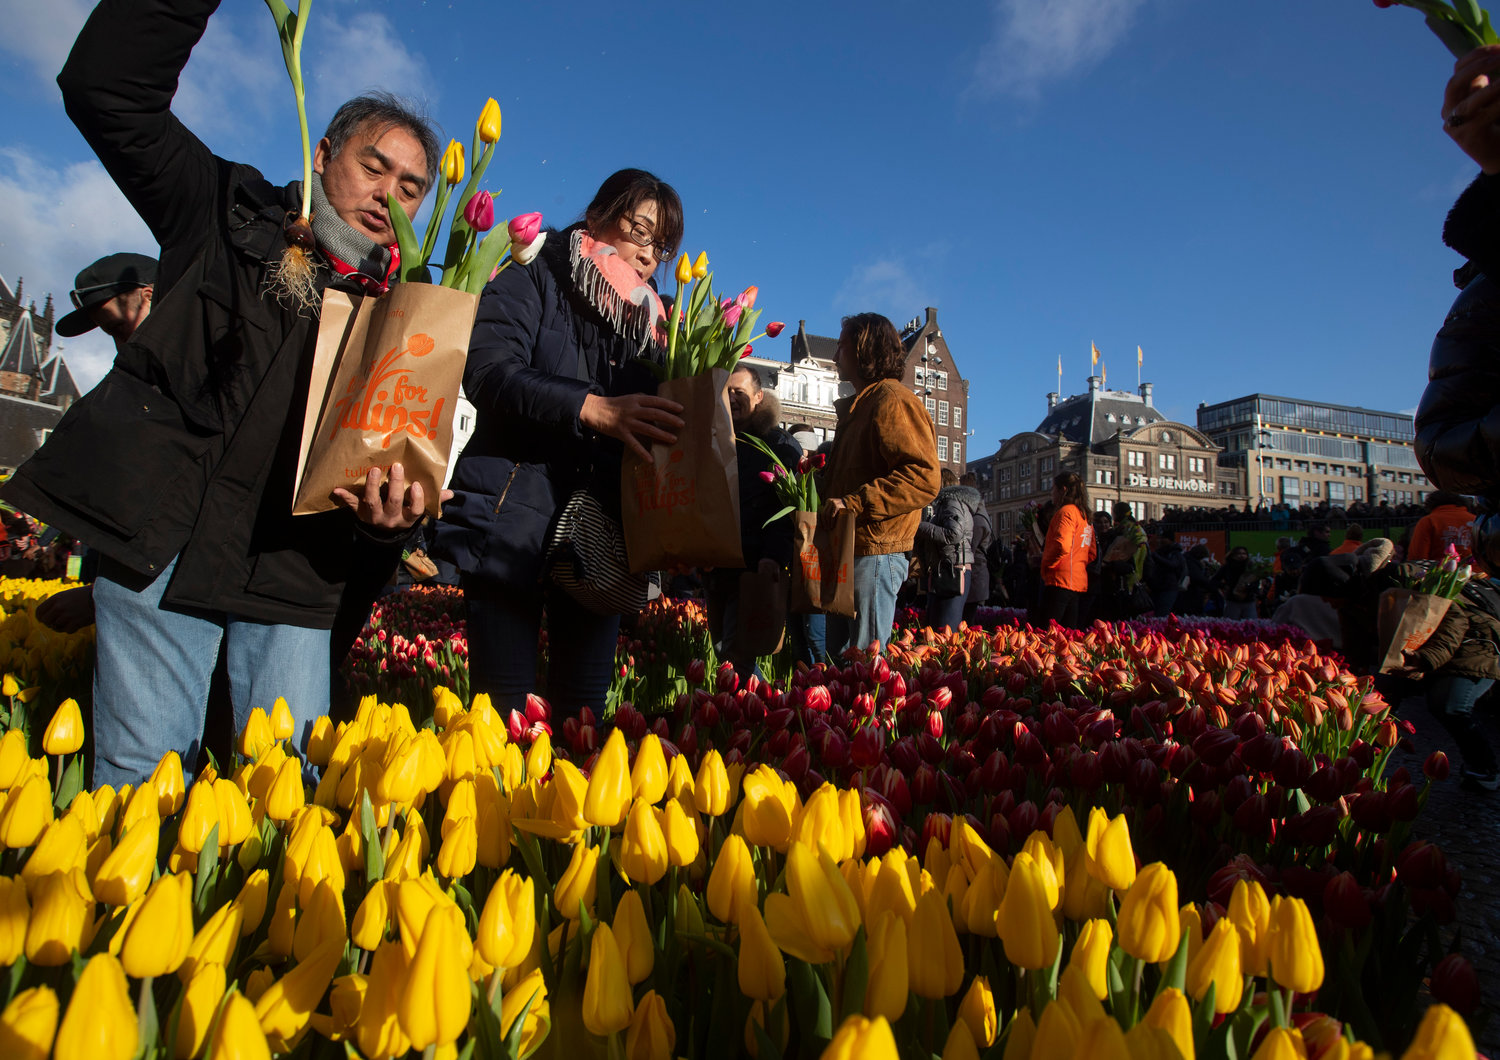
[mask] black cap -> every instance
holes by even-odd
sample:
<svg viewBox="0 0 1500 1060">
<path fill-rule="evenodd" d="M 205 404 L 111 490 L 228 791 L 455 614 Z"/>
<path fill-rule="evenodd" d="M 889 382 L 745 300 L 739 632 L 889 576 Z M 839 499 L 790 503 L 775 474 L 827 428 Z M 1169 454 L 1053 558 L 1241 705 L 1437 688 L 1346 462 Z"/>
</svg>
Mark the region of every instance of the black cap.
<svg viewBox="0 0 1500 1060">
<path fill-rule="evenodd" d="M 100 259 L 78 273 L 70 298 L 76 309 L 56 322 L 54 332 L 61 337 L 72 337 L 86 333 L 98 326 L 88 311 L 127 291 L 156 284 L 157 261 L 145 255 L 133 253 L 116 253 Z"/>
</svg>

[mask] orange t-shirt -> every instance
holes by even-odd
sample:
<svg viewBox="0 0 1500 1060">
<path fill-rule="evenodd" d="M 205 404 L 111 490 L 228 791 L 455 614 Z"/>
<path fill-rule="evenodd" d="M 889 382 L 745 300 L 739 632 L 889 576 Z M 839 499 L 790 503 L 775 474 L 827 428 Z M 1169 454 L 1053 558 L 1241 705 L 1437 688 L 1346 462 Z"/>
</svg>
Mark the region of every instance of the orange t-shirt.
<svg viewBox="0 0 1500 1060">
<path fill-rule="evenodd" d="M 1357 550 L 1363 543 L 1363 541 L 1353 540 L 1346 538 L 1341 544 L 1332 550 L 1331 555 L 1337 555 L 1351 553 Z"/>
<path fill-rule="evenodd" d="M 1472 551 L 1471 525 L 1475 517 L 1467 508 L 1457 505 L 1441 505 L 1418 521 L 1413 531 L 1407 556 L 1407 560 L 1442 560 L 1449 544 L 1454 544 L 1461 557 L 1467 557 Z"/>
<path fill-rule="evenodd" d="M 1048 529 L 1041 566 L 1043 584 L 1084 593 L 1088 587 L 1087 564 L 1093 548 L 1093 526 L 1091 520 L 1073 504 L 1064 504 L 1054 515 Z"/>
</svg>

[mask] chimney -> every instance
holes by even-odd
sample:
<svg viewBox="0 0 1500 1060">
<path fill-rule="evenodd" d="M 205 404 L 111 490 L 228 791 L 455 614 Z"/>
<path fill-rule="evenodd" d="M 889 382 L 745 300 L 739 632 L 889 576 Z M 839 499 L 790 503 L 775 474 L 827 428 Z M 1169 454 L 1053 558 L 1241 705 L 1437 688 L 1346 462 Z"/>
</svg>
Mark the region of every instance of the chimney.
<svg viewBox="0 0 1500 1060">
<path fill-rule="evenodd" d="M 937 311 L 935 307 L 928 307 L 925 308 L 926 318 L 926 325 L 930 327 L 936 328 L 936 321 Z"/>
<path fill-rule="evenodd" d="M 789 359 L 794 363 L 808 356 L 809 350 L 805 327 L 805 320 L 799 320 L 799 325 L 797 333 L 791 341 L 791 351 Z"/>
<path fill-rule="evenodd" d="M 1153 388 L 1153 384 L 1149 382 L 1140 383 L 1139 391 L 1144 403 L 1149 406 L 1152 404 Z"/>
<path fill-rule="evenodd" d="M 1060 395 L 1056 392 L 1050 392 L 1046 395 L 1047 399 L 1047 407 L 1050 413 L 1057 406 Z"/>
<path fill-rule="evenodd" d="M 1092 395 L 1097 394 L 1100 389 L 1101 381 L 1101 377 L 1094 375 L 1090 375 L 1087 380 L 1090 394 Z"/>
</svg>

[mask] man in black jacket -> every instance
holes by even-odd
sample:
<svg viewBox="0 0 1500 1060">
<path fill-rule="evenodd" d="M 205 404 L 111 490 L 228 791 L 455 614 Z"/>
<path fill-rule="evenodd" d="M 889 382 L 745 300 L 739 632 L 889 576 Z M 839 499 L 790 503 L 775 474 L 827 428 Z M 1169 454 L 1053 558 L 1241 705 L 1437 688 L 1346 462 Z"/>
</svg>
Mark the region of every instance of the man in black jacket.
<svg viewBox="0 0 1500 1060">
<path fill-rule="evenodd" d="M 268 274 L 286 248 L 285 223 L 300 201 L 300 186 L 275 187 L 250 166 L 218 158 L 170 112 L 178 79 L 218 0 L 104 0 L 89 17 L 58 80 L 67 112 L 161 246 L 151 315 L 122 347 L 109 374 L 65 414 L 46 445 L 21 468 L 2 492 L 7 501 L 89 544 L 104 556 L 95 586 L 98 658 L 94 685 L 95 784 L 137 782 L 171 749 L 191 768 L 202 733 L 204 704 L 220 640 L 224 641 L 238 728 L 254 706 L 270 710 L 279 695 L 289 700 L 298 743 L 328 703 L 329 634 L 350 576 L 380 564 L 393 571 L 401 543 L 421 515 L 424 499 L 395 464 L 383 490 L 381 470 L 372 470 L 360 495 L 337 490 L 341 510 L 292 518 L 292 497 L 317 319 L 268 293 Z M 361 294 L 382 293 L 396 271 L 387 195 L 414 214 L 435 176 L 439 146 L 427 123 L 386 97 L 363 97 L 340 107 L 315 154 L 311 221 L 318 248 L 318 282 Z"/>
</svg>

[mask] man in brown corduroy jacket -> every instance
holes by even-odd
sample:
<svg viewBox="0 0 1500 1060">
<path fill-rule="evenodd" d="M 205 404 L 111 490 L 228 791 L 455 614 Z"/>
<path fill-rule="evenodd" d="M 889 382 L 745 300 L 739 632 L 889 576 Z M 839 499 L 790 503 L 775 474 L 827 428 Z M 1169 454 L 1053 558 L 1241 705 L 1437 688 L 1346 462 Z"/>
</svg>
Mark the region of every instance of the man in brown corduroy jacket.
<svg viewBox="0 0 1500 1060">
<path fill-rule="evenodd" d="M 875 313 L 866 313 L 844 318 L 837 350 L 839 376 L 855 386 L 855 397 L 838 401 L 839 425 L 824 480 L 825 512 L 849 511 L 856 519 L 853 577 L 856 613 L 853 620 L 829 614 L 827 648 L 835 658 L 847 647 L 885 646 L 893 625 L 897 591 L 907 575 L 907 552 L 912 549 L 923 508 L 935 499 L 941 484 L 934 426 L 921 400 L 902 383 L 907 354 L 891 321 Z"/>
</svg>

